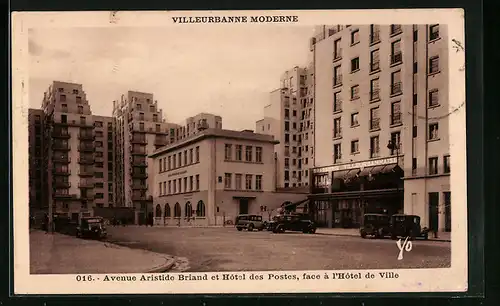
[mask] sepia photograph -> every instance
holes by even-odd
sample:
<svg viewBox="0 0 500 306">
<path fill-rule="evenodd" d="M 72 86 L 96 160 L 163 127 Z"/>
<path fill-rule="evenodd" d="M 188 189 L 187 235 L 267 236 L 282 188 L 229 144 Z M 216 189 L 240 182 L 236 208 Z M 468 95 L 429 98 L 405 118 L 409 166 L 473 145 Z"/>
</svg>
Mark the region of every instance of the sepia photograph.
<svg viewBox="0 0 500 306">
<path fill-rule="evenodd" d="M 223 293 L 467 291 L 467 214 L 465 136 L 465 71 L 463 10 L 431 10 L 367 11 L 73 12 L 19 13 L 13 16 L 12 58 L 13 70 L 14 274 L 16 293 L 80 294 L 89 293 Z"/>
</svg>

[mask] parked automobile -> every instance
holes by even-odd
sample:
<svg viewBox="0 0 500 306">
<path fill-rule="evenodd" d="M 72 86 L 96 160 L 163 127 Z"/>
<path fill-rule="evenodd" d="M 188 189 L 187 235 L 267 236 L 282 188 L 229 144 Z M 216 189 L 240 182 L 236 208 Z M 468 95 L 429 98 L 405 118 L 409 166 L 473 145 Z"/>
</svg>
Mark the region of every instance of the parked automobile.
<svg viewBox="0 0 500 306">
<path fill-rule="evenodd" d="M 391 217 L 391 238 L 396 239 L 399 237 L 409 237 L 409 239 L 413 239 L 418 238 L 428 239 L 429 228 L 425 227 L 422 228 L 420 222 L 421 220 L 419 216 L 415 215 L 396 214 Z"/>
<path fill-rule="evenodd" d="M 103 239 L 107 237 L 107 233 L 103 218 L 99 217 L 82 217 L 80 223 L 76 229 L 76 236 L 80 238 L 84 238 Z"/>
<path fill-rule="evenodd" d="M 274 217 L 272 221 L 268 222 L 267 230 L 271 231 L 274 233 L 282 233 L 286 231 L 300 231 L 304 233 L 315 233 L 317 228 L 313 221 L 312 222 L 307 214 L 301 214 L 294 213 L 288 214 L 278 215 Z"/>
<path fill-rule="evenodd" d="M 246 214 L 242 214 L 236 217 L 235 226 L 238 231 L 243 231 L 241 230 L 246 229 L 248 231 L 252 231 L 256 229 L 261 232 L 264 228 L 264 224 L 262 216 L 258 215 Z"/>
<path fill-rule="evenodd" d="M 366 238 L 367 236 L 371 236 L 377 238 L 381 238 L 390 235 L 391 231 L 391 219 L 389 215 L 385 214 L 380 214 L 371 213 L 363 215 L 363 223 L 360 229 L 360 234 L 362 238 Z"/>
</svg>

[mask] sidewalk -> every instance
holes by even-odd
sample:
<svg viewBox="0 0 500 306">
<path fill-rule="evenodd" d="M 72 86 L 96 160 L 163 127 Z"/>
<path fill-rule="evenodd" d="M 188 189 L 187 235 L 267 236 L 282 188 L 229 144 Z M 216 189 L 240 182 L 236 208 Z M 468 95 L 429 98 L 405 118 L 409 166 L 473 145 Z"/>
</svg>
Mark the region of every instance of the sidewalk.
<svg viewBox="0 0 500 306">
<path fill-rule="evenodd" d="M 353 236 L 360 237 L 359 229 L 354 229 L 348 228 L 350 229 L 338 228 L 318 228 L 316 232 L 318 234 L 326 235 L 343 236 Z M 431 232 L 429 235 L 428 241 L 438 241 L 451 242 L 451 233 L 449 232 L 438 232 L 438 238 L 434 238 L 433 234 Z"/>
<path fill-rule="evenodd" d="M 174 258 L 169 256 L 148 251 L 128 248 L 100 241 L 81 239 L 75 237 L 63 235 L 58 233 L 48 234 L 42 231 L 34 230 L 30 232 L 30 274 L 62 274 L 97 273 L 154 273 L 167 271 L 174 265 Z"/>
</svg>

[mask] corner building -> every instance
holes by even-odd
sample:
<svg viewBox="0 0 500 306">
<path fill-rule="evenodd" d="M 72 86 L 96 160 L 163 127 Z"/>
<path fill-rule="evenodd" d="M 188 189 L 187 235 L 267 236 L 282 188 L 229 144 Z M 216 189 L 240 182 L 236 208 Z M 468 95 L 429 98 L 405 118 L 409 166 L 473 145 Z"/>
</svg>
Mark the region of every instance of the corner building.
<svg viewBox="0 0 500 306">
<path fill-rule="evenodd" d="M 274 178 L 274 146 L 277 142 L 272 136 L 254 133 L 250 131 L 234 131 L 212 128 L 214 129 L 203 129 L 181 141 L 165 146 L 150 155 L 154 165 L 155 221 L 157 225 L 221 225 L 230 220 L 234 223 L 234 218 L 239 214 L 261 214 L 267 220 L 271 212 L 286 202 L 292 202 L 306 198 L 306 194 L 277 193 Z"/>
<path fill-rule="evenodd" d="M 359 227 L 363 213 L 370 212 L 404 213 L 420 215 L 423 225 L 440 230 L 450 230 L 451 195 L 449 183 L 450 161 L 447 118 L 448 108 L 448 40 L 446 28 L 440 25 L 337 25 L 321 27 L 316 36 L 311 39 L 315 73 L 314 92 L 316 104 L 314 118 L 316 127 L 314 161 L 309 208 L 323 226 Z"/>
</svg>

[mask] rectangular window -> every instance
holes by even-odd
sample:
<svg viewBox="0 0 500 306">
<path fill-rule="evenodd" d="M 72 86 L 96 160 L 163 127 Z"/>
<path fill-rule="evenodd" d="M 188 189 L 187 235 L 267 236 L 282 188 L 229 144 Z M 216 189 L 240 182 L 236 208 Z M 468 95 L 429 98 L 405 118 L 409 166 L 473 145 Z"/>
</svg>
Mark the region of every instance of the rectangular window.
<svg viewBox="0 0 500 306">
<path fill-rule="evenodd" d="M 334 144 L 334 163 L 338 163 L 341 159 L 342 158 L 341 149 L 341 145 L 340 143 L 338 144 Z"/>
<path fill-rule="evenodd" d="M 183 184 L 184 190 L 182 191 L 187 192 L 187 187 L 188 189 L 187 182 L 187 177 L 184 177 L 183 180 Z"/>
<path fill-rule="evenodd" d="M 334 133 L 334 138 L 338 138 L 342 136 L 341 123 L 341 118 L 335 118 L 334 121 L 334 128 L 333 135 Z"/>
<path fill-rule="evenodd" d="M 196 190 L 200 190 L 200 180 L 199 175 L 196 175 L 196 182 L 195 187 L 196 185 Z"/>
<path fill-rule="evenodd" d="M 439 128 L 438 123 L 434 123 L 429 125 L 429 136 L 428 134 L 429 140 L 435 140 L 439 139 Z"/>
<path fill-rule="evenodd" d="M 200 160 L 200 148 L 198 145 L 195 149 L 195 161 L 197 164 Z"/>
<path fill-rule="evenodd" d="M 359 43 L 360 39 L 359 41 L 359 30 L 353 30 L 351 33 L 351 45 L 355 45 L 355 44 Z"/>
<path fill-rule="evenodd" d="M 369 126 L 370 130 L 375 130 L 380 128 L 380 127 L 379 108 L 377 107 L 370 109 L 370 122 Z"/>
<path fill-rule="evenodd" d="M 395 125 L 400 124 L 402 123 L 401 108 L 401 103 L 402 102 L 399 101 L 391 103 L 391 125 Z"/>
<path fill-rule="evenodd" d="M 396 35 L 402 32 L 402 28 L 401 24 L 392 24 L 390 27 L 390 34 L 392 35 Z"/>
<path fill-rule="evenodd" d="M 230 173 L 225 173 L 224 187 L 227 189 L 231 189 L 232 187 L 232 174 Z"/>
<path fill-rule="evenodd" d="M 287 169 L 284 173 L 284 180 L 288 181 L 289 179 L 289 172 Z"/>
<path fill-rule="evenodd" d="M 171 194 L 171 182 L 169 179 L 168 184 L 168 194 Z M 165 190 L 165 186 L 166 182 L 163 182 L 164 188 Z"/>
<path fill-rule="evenodd" d="M 225 144 L 225 160 L 231 160 L 232 158 L 232 145 L 230 144 Z"/>
<path fill-rule="evenodd" d="M 378 136 L 374 136 L 370 138 L 370 156 L 371 158 L 378 157 L 379 155 L 380 150 L 379 143 L 379 138 Z"/>
<path fill-rule="evenodd" d="M 342 55 L 341 43 L 341 39 L 338 39 L 334 41 L 334 60 L 336 60 L 341 59 Z"/>
<path fill-rule="evenodd" d="M 261 163 L 262 161 L 262 147 L 256 147 L 256 162 Z"/>
<path fill-rule="evenodd" d="M 451 172 L 450 157 L 451 156 L 447 155 L 443 157 L 443 173 L 449 173 Z"/>
<path fill-rule="evenodd" d="M 237 161 L 241 161 L 242 159 L 242 145 L 236 145 L 236 159 Z"/>
<path fill-rule="evenodd" d="M 414 30 L 413 33 L 413 42 L 417 42 L 418 40 L 418 30 Z"/>
<path fill-rule="evenodd" d="M 433 89 L 429 91 L 429 107 L 434 107 L 439 105 L 439 93 L 438 89 Z"/>
<path fill-rule="evenodd" d="M 245 176 L 246 180 L 246 190 L 251 190 L 252 188 L 252 175 L 248 174 Z"/>
<path fill-rule="evenodd" d="M 416 174 L 417 164 L 417 158 L 412 158 L 412 174 Z"/>
<path fill-rule="evenodd" d="M 380 41 L 380 32 L 379 25 L 370 24 L 370 44 L 374 44 Z"/>
<path fill-rule="evenodd" d="M 355 140 L 351 141 L 351 154 L 358 153 L 359 151 L 359 140 Z"/>
<path fill-rule="evenodd" d="M 434 56 L 429 59 L 429 73 L 435 73 L 439 72 L 439 56 Z"/>
<path fill-rule="evenodd" d="M 415 62 L 413 64 L 413 72 L 415 75 L 418 71 L 418 64 L 419 63 Z"/>
<path fill-rule="evenodd" d="M 172 182 L 173 184 L 173 192 L 174 194 L 177 193 L 177 180 L 174 179 Z"/>
<path fill-rule="evenodd" d="M 393 65 L 398 64 L 402 62 L 401 41 L 399 40 L 398 40 L 391 43 L 391 64 Z"/>
<path fill-rule="evenodd" d="M 359 99 L 359 85 L 355 85 L 351 87 L 351 100 Z"/>
<path fill-rule="evenodd" d="M 401 94 L 402 92 L 401 73 L 401 71 L 399 70 L 392 73 L 391 74 L 391 95 Z"/>
<path fill-rule="evenodd" d="M 379 78 L 375 78 L 375 79 L 370 80 L 370 101 L 372 101 L 380 99 L 380 94 L 379 96 L 380 91 L 379 86 Z"/>
<path fill-rule="evenodd" d="M 370 52 L 370 72 L 374 72 L 379 70 L 380 68 L 380 60 L 379 49 L 377 49 Z"/>
<path fill-rule="evenodd" d="M 391 156 L 392 155 L 396 155 L 394 154 L 400 155 L 402 152 L 401 136 L 401 132 L 398 131 L 396 132 L 391 133 L 391 143 L 393 143 L 395 145 L 393 149 L 390 149 Z"/>
<path fill-rule="evenodd" d="M 182 165 L 182 154 L 180 151 L 178 154 L 178 167 L 181 167 Z"/>
<path fill-rule="evenodd" d="M 341 92 L 339 91 L 334 93 L 334 103 L 333 108 L 334 112 L 338 112 L 342 111 L 342 105 Z"/>
<path fill-rule="evenodd" d="M 359 124 L 358 118 L 359 114 L 357 111 L 356 113 L 352 113 L 351 116 L 351 126 L 358 126 Z"/>
<path fill-rule="evenodd" d="M 354 72 L 360 69 L 359 57 L 358 57 L 351 59 L 351 72 Z"/>
<path fill-rule="evenodd" d="M 189 151 L 189 156 L 190 164 L 194 163 L 193 162 L 193 150 L 192 147 Z"/>
<path fill-rule="evenodd" d="M 256 184 L 255 186 L 256 190 L 262 190 L 262 175 L 256 175 Z"/>
<path fill-rule="evenodd" d="M 242 188 L 242 174 L 236 174 L 235 177 L 235 189 L 237 190 L 241 190 Z"/>
<path fill-rule="evenodd" d="M 418 133 L 418 130 L 417 126 L 413 126 L 413 130 L 412 135 L 413 133 L 413 138 L 416 138 Z"/>
<path fill-rule="evenodd" d="M 189 179 L 189 190 L 192 191 L 193 191 L 193 186 L 194 188 L 193 184 L 194 182 L 193 180 L 193 176 L 190 176 Z"/>
<path fill-rule="evenodd" d="M 333 84 L 334 86 L 338 86 L 342 85 L 342 81 L 341 66 L 339 65 L 335 67 L 334 68 L 334 77 Z"/>
<path fill-rule="evenodd" d="M 433 175 L 438 174 L 438 158 L 436 157 L 432 157 L 430 158 L 429 159 L 429 175 Z"/>
<path fill-rule="evenodd" d="M 431 25 L 429 28 L 429 41 L 431 41 L 435 40 L 439 38 L 439 25 Z"/>
<path fill-rule="evenodd" d="M 247 162 L 251 162 L 252 161 L 253 153 L 252 155 L 253 151 L 252 153 L 253 149 L 252 146 L 246 146 L 245 151 L 245 159 Z"/>
<path fill-rule="evenodd" d="M 185 150 L 183 155 L 184 157 L 184 165 L 187 165 L 188 163 L 188 161 L 187 150 Z"/>
</svg>

